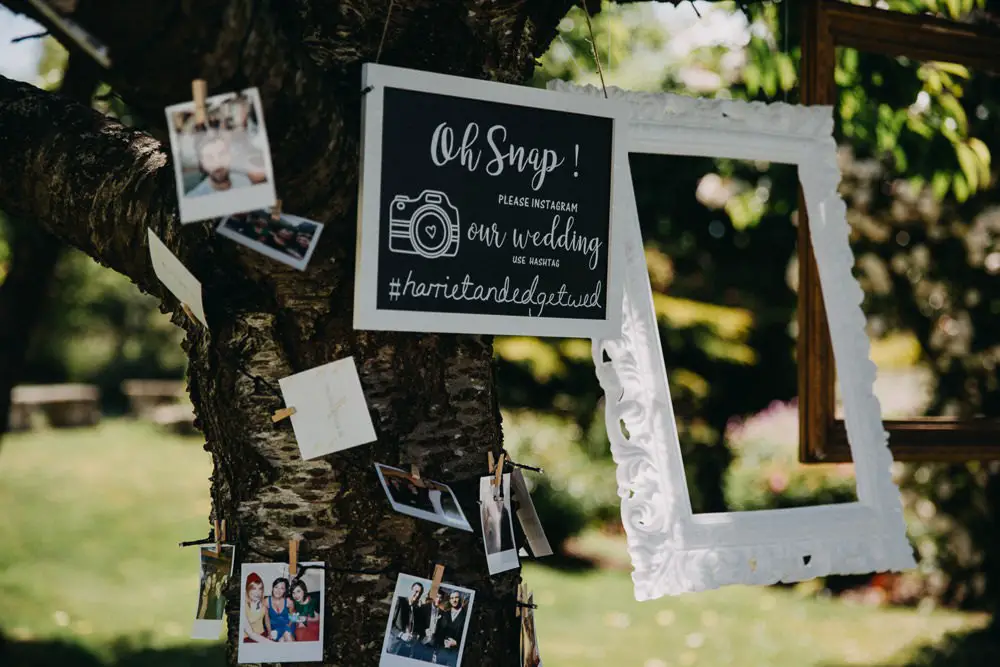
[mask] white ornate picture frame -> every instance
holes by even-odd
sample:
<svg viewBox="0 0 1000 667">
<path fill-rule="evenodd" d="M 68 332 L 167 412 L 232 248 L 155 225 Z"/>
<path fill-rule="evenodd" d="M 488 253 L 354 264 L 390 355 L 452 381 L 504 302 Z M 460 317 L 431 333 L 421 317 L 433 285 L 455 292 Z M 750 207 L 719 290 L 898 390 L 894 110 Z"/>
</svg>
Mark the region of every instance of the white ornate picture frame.
<svg viewBox="0 0 1000 667">
<path fill-rule="evenodd" d="M 663 93 L 638 93 L 609 88 L 608 97 L 631 103 L 629 152 L 769 161 L 796 165 L 803 191 L 843 398 L 846 426 L 856 474 L 858 502 L 776 510 L 699 514 L 692 512 L 655 314 L 634 195 L 625 203 L 631 227 L 626 233 L 627 268 L 621 338 L 593 341 L 593 357 L 606 400 L 606 423 L 617 470 L 618 487 L 631 560 L 637 601 L 737 584 L 768 585 L 830 575 L 904 570 L 915 566 L 913 551 L 906 537 L 899 491 L 890 474 L 892 459 L 873 387 L 875 375 L 861 304 L 863 293 L 852 273 L 854 259 L 849 243 L 846 207 L 837 190 L 840 179 L 831 108 L 702 99 Z M 602 90 L 553 81 L 551 89 L 603 97 Z"/>
</svg>

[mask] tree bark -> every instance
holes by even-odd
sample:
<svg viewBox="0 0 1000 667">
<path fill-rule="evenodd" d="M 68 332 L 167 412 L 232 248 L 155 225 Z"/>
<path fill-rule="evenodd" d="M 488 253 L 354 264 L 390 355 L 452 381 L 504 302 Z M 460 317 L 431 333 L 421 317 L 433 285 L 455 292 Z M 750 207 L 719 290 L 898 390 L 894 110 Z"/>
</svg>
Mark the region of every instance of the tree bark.
<svg viewBox="0 0 1000 667">
<path fill-rule="evenodd" d="M 226 519 L 242 562 L 285 560 L 288 541 L 295 533 L 305 538 L 298 558 L 327 561 L 325 663 L 333 665 L 376 665 L 398 571 L 428 577 L 435 563 L 446 565 L 446 580 L 478 591 L 462 665 L 516 665 L 518 628 L 515 608 L 517 571 L 489 578 L 479 537 L 392 513 L 371 464 L 418 464 L 426 477 L 447 481 L 473 479 L 486 472 L 486 452 L 502 448 L 490 337 L 354 331 L 351 324 L 360 118 L 360 64 L 374 59 L 388 17 L 381 63 L 508 82 L 525 81 L 572 1 L 476 0 L 347 0 L 337 3 L 314 0 L 206 0 L 194 3 L 137 3 L 130 0 L 82 0 L 74 18 L 109 46 L 115 67 L 105 76 L 133 110 L 163 126 L 163 106 L 190 98 L 190 80 L 205 77 L 212 93 L 255 84 L 262 95 L 279 195 L 287 211 L 327 223 L 309 270 L 302 273 L 212 235 L 209 224 L 179 225 L 173 176 L 166 151 L 152 136 L 132 130 L 58 96 L 0 78 L 0 207 L 38 223 L 164 300 L 186 331 L 190 395 L 213 462 L 212 495 L 215 518 Z M 283 403 L 275 390 L 278 378 L 347 356 L 354 356 L 378 436 L 377 443 L 311 461 L 302 461 L 288 421 L 273 426 L 268 416 Z M 176 302 L 156 280 L 148 260 L 146 229 L 152 229 L 202 282 L 209 331 L 183 318 Z M 228 589 L 230 662 L 235 662 L 240 582 L 234 577 Z M 337 569 L 386 569 L 382 576 L 341 572 Z M 462 504 L 475 523 L 475 503 Z"/>
<path fill-rule="evenodd" d="M 56 266 L 64 248 L 60 241 L 30 220 L 11 218 L 8 223 L 11 230 L 10 241 L 12 259 L 7 273 L 0 287 L 0 322 L 4 323 L 0 330 L 0 437 L 8 431 L 11 402 L 11 391 L 21 378 L 33 330 L 44 312 Z M 94 65 L 76 56 L 70 56 L 60 89 L 64 95 L 84 104 L 88 104 L 98 81 Z"/>
</svg>

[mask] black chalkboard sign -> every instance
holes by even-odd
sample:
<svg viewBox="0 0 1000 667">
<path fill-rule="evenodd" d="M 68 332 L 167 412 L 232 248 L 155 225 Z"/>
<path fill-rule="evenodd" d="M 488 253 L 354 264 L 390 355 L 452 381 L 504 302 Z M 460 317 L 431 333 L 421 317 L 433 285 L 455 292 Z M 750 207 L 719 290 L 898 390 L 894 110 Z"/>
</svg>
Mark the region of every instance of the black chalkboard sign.
<svg viewBox="0 0 1000 667">
<path fill-rule="evenodd" d="M 365 123 L 355 324 L 357 328 L 585 337 L 616 335 L 621 309 L 620 287 L 611 270 L 620 271 L 612 225 L 615 184 L 616 141 L 622 142 L 619 104 L 521 87 L 366 65 Z"/>
</svg>

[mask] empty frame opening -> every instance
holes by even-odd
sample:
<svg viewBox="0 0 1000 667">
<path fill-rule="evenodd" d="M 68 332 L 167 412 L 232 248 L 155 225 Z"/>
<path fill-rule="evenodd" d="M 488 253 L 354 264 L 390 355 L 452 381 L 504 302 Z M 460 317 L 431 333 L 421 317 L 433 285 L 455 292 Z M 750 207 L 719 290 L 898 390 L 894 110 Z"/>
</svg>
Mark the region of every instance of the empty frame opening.
<svg viewBox="0 0 1000 667">
<path fill-rule="evenodd" d="M 647 264 L 692 509 L 696 513 L 761 510 L 857 501 L 853 465 L 802 465 L 798 461 L 797 367 L 795 353 L 797 330 L 796 210 L 798 205 L 797 169 L 794 165 L 742 160 L 632 153 L 630 163 Z"/>
<path fill-rule="evenodd" d="M 897 420 L 929 416 L 960 419 L 1000 415 L 996 352 L 1000 299 L 994 285 L 1000 274 L 1000 198 L 996 183 L 996 156 L 1000 151 L 1000 117 L 991 96 L 995 89 L 993 77 L 953 63 L 926 62 L 838 48 L 838 110 L 835 134 L 841 147 L 840 160 L 843 176 L 840 191 L 850 209 L 851 243 L 856 259 L 855 272 L 865 293 L 864 308 L 878 372 L 875 388 L 884 419 Z M 835 417 L 844 418 L 838 389 Z"/>
</svg>

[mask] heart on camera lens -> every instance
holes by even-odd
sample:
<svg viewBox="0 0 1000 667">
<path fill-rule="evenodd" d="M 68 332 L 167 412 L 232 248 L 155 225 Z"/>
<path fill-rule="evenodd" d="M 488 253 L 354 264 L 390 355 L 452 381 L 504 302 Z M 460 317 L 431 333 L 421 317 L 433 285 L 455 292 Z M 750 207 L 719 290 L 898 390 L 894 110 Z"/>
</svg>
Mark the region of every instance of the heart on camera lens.
<svg viewBox="0 0 1000 667">
<path fill-rule="evenodd" d="M 431 239 L 435 239 L 437 231 L 437 227 L 430 227 L 426 229 L 426 232 Z"/>
</svg>

